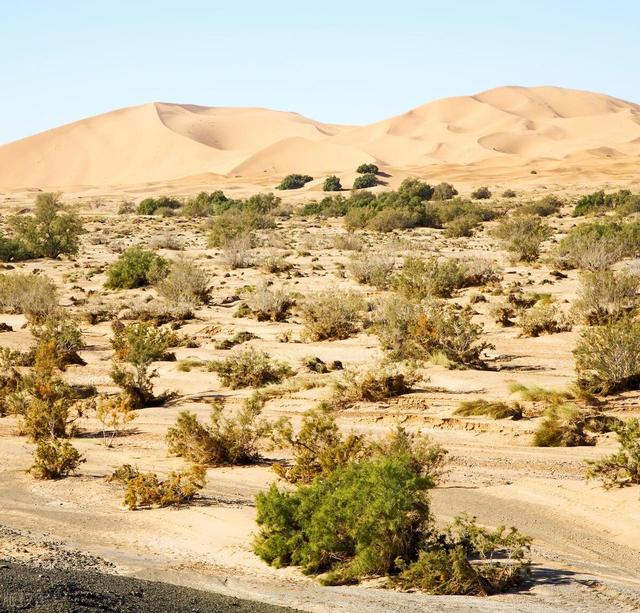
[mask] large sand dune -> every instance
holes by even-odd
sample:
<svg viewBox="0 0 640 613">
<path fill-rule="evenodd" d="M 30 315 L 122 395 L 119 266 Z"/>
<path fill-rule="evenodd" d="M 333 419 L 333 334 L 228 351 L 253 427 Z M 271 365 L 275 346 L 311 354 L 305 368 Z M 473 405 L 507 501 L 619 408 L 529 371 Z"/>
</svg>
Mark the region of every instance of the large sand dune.
<svg viewBox="0 0 640 613">
<path fill-rule="evenodd" d="M 629 163 L 629 178 L 640 159 L 640 105 L 594 93 L 551 87 L 505 87 L 470 96 L 441 99 L 372 125 L 358 127 L 323 124 L 294 113 L 248 108 L 225 108 L 163 103 L 154 103 L 120 110 L 72 123 L 0 147 L 0 187 L 7 188 L 129 185 L 165 181 L 209 173 L 231 177 L 262 177 L 297 172 L 319 175 L 352 171 L 359 162 L 373 161 L 386 168 L 414 170 L 446 165 L 473 168 L 519 168 L 545 159 L 585 165 L 590 171 L 612 161 Z"/>
</svg>

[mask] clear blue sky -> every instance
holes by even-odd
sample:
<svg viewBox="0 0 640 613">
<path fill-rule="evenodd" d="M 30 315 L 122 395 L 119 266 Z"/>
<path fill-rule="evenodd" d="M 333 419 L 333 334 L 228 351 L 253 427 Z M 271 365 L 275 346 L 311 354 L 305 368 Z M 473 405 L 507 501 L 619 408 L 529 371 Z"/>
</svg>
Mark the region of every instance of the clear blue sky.
<svg viewBox="0 0 640 613">
<path fill-rule="evenodd" d="M 500 85 L 556 85 L 603 92 L 640 103 L 638 60 L 640 53 L 640 0 L 530 0 L 440 1 L 420 0 L 291 2 L 190 0 L 180 2 L 128 0 L 1 0 L 0 5 L 0 144 L 81 118 L 122 107 L 157 100 L 211 105 L 256 106 L 296 111 L 319 120 L 338 123 L 367 123 L 394 115 L 439 97 L 470 94 Z"/>
</svg>

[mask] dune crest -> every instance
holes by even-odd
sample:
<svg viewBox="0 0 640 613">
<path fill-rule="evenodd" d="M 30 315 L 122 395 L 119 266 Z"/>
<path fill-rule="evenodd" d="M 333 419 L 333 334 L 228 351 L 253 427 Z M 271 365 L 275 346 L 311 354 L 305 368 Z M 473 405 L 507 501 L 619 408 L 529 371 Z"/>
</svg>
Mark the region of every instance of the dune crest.
<svg viewBox="0 0 640 613">
<path fill-rule="evenodd" d="M 186 104 L 154 103 L 126 108 L 72 123 L 0 147 L 0 184 L 1 188 L 129 185 L 160 181 L 172 181 L 190 176 L 208 174 L 245 177 L 279 175 L 298 171 L 314 175 L 349 172 L 360 162 L 373 161 L 385 167 L 420 169 L 433 165 L 484 166 L 523 166 L 536 160 L 589 160 L 594 163 L 613 157 L 637 164 L 640 148 L 640 105 L 599 94 L 553 87 L 501 87 L 474 95 L 436 100 L 389 119 L 366 126 L 341 126 L 317 122 L 295 113 L 255 108 L 206 107 Z"/>
</svg>

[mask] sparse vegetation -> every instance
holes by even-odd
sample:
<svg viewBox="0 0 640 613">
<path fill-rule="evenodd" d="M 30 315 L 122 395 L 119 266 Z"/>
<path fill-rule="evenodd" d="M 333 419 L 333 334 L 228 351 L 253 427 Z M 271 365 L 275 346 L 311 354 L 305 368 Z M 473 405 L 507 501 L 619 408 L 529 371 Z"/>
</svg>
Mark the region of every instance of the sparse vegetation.
<svg viewBox="0 0 640 613">
<path fill-rule="evenodd" d="M 54 283 L 47 276 L 15 272 L 0 275 L 0 309 L 5 312 L 24 314 L 31 323 L 41 323 L 54 314 L 58 307 L 58 292 Z"/>
<path fill-rule="evenodd" d="M 203 270 L 192 261 L 184 258 L 180 258 L 170 263 L 168 274 L 158 281 L 157 287 L 158 293 L 166 299 L 170 304 L 178 306 L 194 306 L 206 303 L 208 296 L 208 289 L 209 277 Z"/>
<path fill-rule="evenodd" d="M 364 189 L 374 187 L 379 183 L 378 179 L 375 174 L 371 173 L 367 173 L 359 176 L 354 180 L 353 185 L 353 190 Z"/>
<path fill-rule="evenodd" d="M 336 300 L 336 293 L 332 290 L 321 291 L 310 296 L 300 304 L 300 308 L 304 324 L 305 335 L 312 341 L 345 339 L 354 334 L 360 329 L 362 314 L 365 309 L 365 304 L 360 294 L 351 291 L 341 292 Z"/>
<path fill-rule="evenodd" d="M 495 229 L 494 235 L 502 241 L 505 249 L 511 254 L 516 261 L 531 262 L 538 259 L 542 243 L 550 237 L 552 233 L 551 229 L 535 215 L 517 215 L 502 220 Z"/>
<path fill-rule="evenodd" d="M 139 246 L 135 245 L 130 247 L 119 256 L 118 260 L 108 268 L 106 287 L 112 289 L 130 289 L 150 285 L 161 279 L 167 273 L 168 261 L 156 254 Z"/>
<path fill-rule="evenodd" d="M 279 383 L 285 378 L 293 374 L 291 367 L 286 363 L 272 360 L 267 353 L 250 348 L 245 350 L 237 351 L 223 360 L 209 362 L 209 370 L 217 373 L 223 385 L 232 389 L 251 387 L 258 388 L 273 383 Z"/>
<path fill-rule="evenodd" d="M 581 323 L 589 325 L 602 325 L 613 322 L 634 312 L 638 303 L 637 291 L 640 284 L 640 276 L 623 271 L 617 272 L 609 270 L 598 270 L 591 272 L 586 272 L 581 276 L 578 297 L 573 306 L 573 316 Z"/>
<path fill-rule="evenodd" d="M 509 403 L 497 401 L 488 401 L 484 399 L 475 399 L 477 400 L 462 401 L 454 414 L 465 417 L 474 416 L 488 416 L 494 419 L 503 419 L 510 418 L 515 420 L 523 418 L 523 409 L 521 405 L 517 403 Z"/>
<path fill-rule="evenodd" d="M 342 190 L 342 185 L 340 180 L 337 176 L 333 175 L 326 178 L 323 184 L 323 191 L 328 192 L 334 192 Z"/>
<path fill-rule="evenodd" d="M 52 437 L 37 440 L 36 449 L 34 453 L 34 463 L 28 471 L 37 479 L 46 480 L 52 480 L 66 477 L 77 470 L 80 464 L 85 461 L 77 450 L 66 440 L 62 440 Z"/>
<path fill-rule="evenodd" d="M 313 177 L 308 175 L 294 174 L 290 174 L 285 177 L 275 189 L 284 190 L 298 189 L 304 187 L 305 184 L 313 180 Z"/>
</svg>

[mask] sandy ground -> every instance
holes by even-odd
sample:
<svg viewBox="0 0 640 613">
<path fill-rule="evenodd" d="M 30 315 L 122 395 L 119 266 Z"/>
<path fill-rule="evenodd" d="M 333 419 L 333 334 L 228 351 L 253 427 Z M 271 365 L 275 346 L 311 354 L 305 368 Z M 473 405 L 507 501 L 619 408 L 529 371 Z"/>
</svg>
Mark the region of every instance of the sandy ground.
<svg viewBox="0 0 640 613">
<path fill-rule="evenodd" d="M 110 448 L 103 443 L 98 422 L 91 416 L 81 421 L 82 434 L 72 442 L 87 458 L 78 475 L 58 482 L 36 481 L 24 472 L 31 462 L 32 445 L 18 435 L 16 418 L 0 418 L 0 525 L 31 533 L 28 544 L 0 539 L 0 558 L 30 556 L 44 537 L 105 561 L 112 572 L 214 591 L 227 595 L 312 611 L 560 611 L 628 611 L 640 609 L 640 508 L 638 487 L 607 492 L 583 478 L 584 459 L 605 456 L 617 447 L 613 435 L 600 435 L 594 447 L 542 449 L 529 446 L 538 419 L 515 421 L 457 417 L 452 414 L 460 401 L 471 398 L 505 399 L 511 381 L 562 389 L 573 381 L 572 349 L 580 329 L 537 338 L 519 338 L 517 328 L 499 328 L 488 314 L 490 306 L 502 297 L 487 295 L 488 302 L 474 305 L 487 337 L 497 347 L 488 355 L 493 371 L 452 370 L 428 365 L 415 392 L 387 402 L 366 404 L 339 414 L 341 427 L 381 435 L 397 424 L 428 434 L 450 451 L 451 471 L 446 481 L 431 494 L 434 511 L 443 522 L 462 512 L 473 513 L 483 525 L 513 524 L 534 538 L 533 582 L 520 591 L 488 598 L 438 597 L 381 590 L 376 582 L 354 587 L 322 587 L 293 568 L 276 570 L 263 563 L 250 551 L 255 519 L 254 496 L 276 478 L 269 465 L 208 469 L 208 483 L 197 502 L 185 508 L 126 511 L 122 504 L 122 489 L 103 480 L 115 467 L 125 462 L 163 474 L 184 464 L 180 458 L 168 457 L 163 435 L 181 410 L 190 409 L 206 420 L 209 400 L 222 394 L 233 408 L 250 392 L 223 390 L 216 376 L 197 367 L 186 373 L 178 370 L 176 361 L 158 363 L 157 389 L 175 389 L 181 395 L 164 407 L 142 409 L 126 434 Z M 215 341 L 246 329 L 260 337 L 247 343 L 299 368 L 302 357 L 314 355 L 326 361 L 341 360 L 348 369 L 374 366 L 382 355 L 376 338 L 364 333 L 343 341 L 312 343 L 278 341 L 285 330 L 297 341 L 302 325 L 295 316 L 285 324 L 233 318 L 234 305 L 225 302 L 245 285 L 267 278 L 301 295 L 324 288 L 357 289 L 375 298 L 376 291 L 356 284 L 342 269 L 351 253 L 332 248 L 333 237 L 342 230 L 339 222 L 284 220 L 267 238 L 271 246 L 257 251 L 258 259 L 270 249 L 281 249 L 296 266 L 293 272 L 270 276 L 258 268 L 226 271 L 217 250 L 207 248 L 200 223 L 181 219 L 136 219 L 113 215 L 115 200 L 85 213 L 90 230 L 77 261 L 29 262 L 15 268 L 47 272 L 62 288 L 62 303 L 72 312 L 103 303 L 125 307 L 147 298 L 157 300 L 154 289 L 119 292 L 103 291 L 104 269 L 126 244 L 172 237 L 211 274 L 212 303 L 178 331 L 197 341 L 198 347 L 176 349 L 177 360 L 221 358 L 228 352 L 214 348 Z M 486 231 L 471 239 L 445 239 L 439 230 L 422 229 L 395 236 L 363 235 L 363 241 L 374 250 L 391 250 L 399 260 L 408 253 L 495 258 L 508 282 L 521 281 L 527 290 L 551 292 L 567 306 L 578 288 L 575 270 L 559 281 L 545 264 L 532 267 L 512 266 Z M 97 385 L 100 391 L 113 390 L 108 374 L 111 356 L 109 323 L 83 327 L 88 348 L 81 353 L 88 365 L 69 368 L 65 376 L 69 382 Z M 301 413 L 329 393 L 330 375 L 318 375 L 326 385 L 271 400 L 266 407 L 267 417 L 290 416 L 297 422 Z M 21 315 L 0 315 L 15 331 L 0 334 L 0 345 L 25 348 L 31 340 Z M 620 416 L 638 415 L 638 394 L 630 393 L 613 398 L 606 410 Z M 560 234 L 575 221 L 566 215 L 550 220 Z M 455 299 L 465 304 L 472 289 Z M 269 458 L 283 458 L 282 451 L 268 452 Z M 175 257 L 177 252 L 160 249 L 165 256 Z"/>
</svg>

